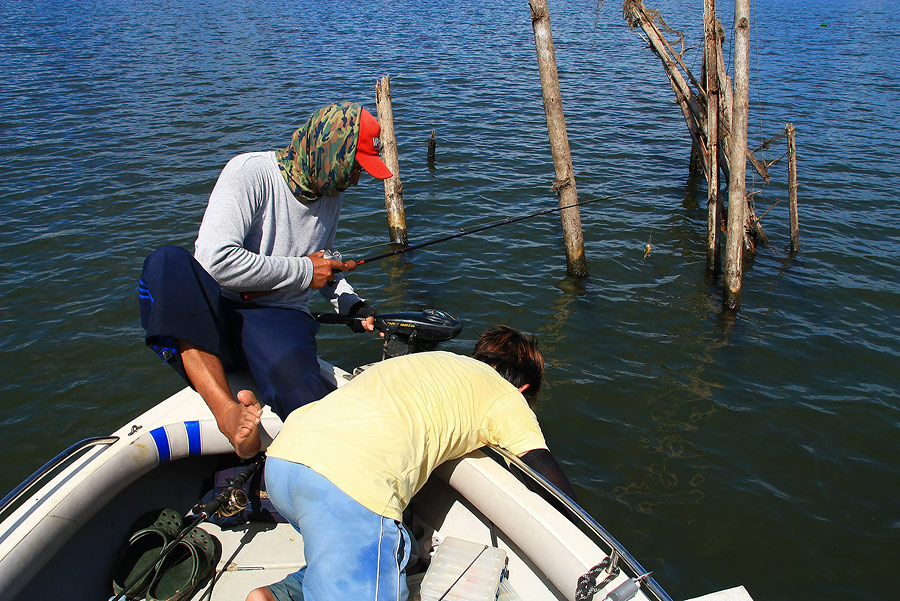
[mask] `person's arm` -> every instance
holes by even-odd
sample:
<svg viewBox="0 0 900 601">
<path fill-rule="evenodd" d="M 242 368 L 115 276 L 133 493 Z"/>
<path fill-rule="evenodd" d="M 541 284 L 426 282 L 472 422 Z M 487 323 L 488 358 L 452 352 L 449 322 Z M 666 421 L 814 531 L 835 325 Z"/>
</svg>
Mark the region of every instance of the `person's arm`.
<svg viewBox="0 0 900 601">
<path fill-rule="evenodd" d="M 319 291 L 325 300 L 331 304 L 336 312 L 341 315 L 351 315 L 351 311 L 358 305 L 365 302 L 362 298 L 358 296 L 343 272 L 333 272 L 331 275 L 332 281 L 319 289 Z M 348 262 L 343 264 L 343 270 L 350 271 L 353 269 L 348 265 L 353 262 Z"/>
<path fill-rule="evenodd" d="M 534 449 L 518 456 L 527 465 L 542 475 L 565 494 L 573 501 L 577 502 L 576 494 L 572 486 L 561 467 L 552 455 L 548 449 Z"/>
<path fill-rule="evenodd" d="M 211 194 L 195 243 L 195 257 L 200 263 L 223 287 L 240 292 L 249 291 L 270 291 L 290 285 L 297 285 L 303 288 L 310 287 L 314 274 L 314 265 L 310 257 L 281 256 L 268 256 L 246 250 L 243 245 L 257 211 L 260 210 L 260 197 L 267 192 L 265 186 L 259 182 L 260 176 L 257 157 L 248 158 L 242 155 L 231 160 L 222 172 Z"/>
<path fill-rule="evenodd" d="M 341 263 L 341 272 L 334 271 L 331 280 L 321 287 L 320 292 L 325 299 L 332 305 L 338 314 L 343 315 L 362 318 L 364 321 L 348 323 L 351 330 L 359 333 L 369 331 L 374 331 L 374 319 L 375 311 L 366 301 L 357 295 L 352 286 L 346 278 L 344 273 L 355 270 L 356 262 L 351 260 Z M 325 244 L 331 249 L 334 245 L 334 233 Z"/>
</svg>

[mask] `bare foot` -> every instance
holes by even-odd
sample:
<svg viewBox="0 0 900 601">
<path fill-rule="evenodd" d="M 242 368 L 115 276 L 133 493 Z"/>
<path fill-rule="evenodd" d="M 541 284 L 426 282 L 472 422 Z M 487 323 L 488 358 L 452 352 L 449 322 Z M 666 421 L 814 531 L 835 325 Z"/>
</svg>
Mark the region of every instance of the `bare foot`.
<svg viewBox="0 0 900 601">
<path fill-rule="evenodd" d="M 223 431 L 234 447 L 239 457 L 248 458 L 259 452 L 261 445 L 260 435 L 257 428 L 262 414 L 262 408 L 251 390 L 241 390 L 237 395 L 238 402 L 228 407 L 225 419 L 226 431 Z"/>
</svg>

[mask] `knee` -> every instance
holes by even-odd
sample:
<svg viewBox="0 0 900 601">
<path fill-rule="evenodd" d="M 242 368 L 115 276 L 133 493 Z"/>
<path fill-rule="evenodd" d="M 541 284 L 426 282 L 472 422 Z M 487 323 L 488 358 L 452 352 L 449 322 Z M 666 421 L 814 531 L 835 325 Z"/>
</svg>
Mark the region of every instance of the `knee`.
<svg viewBox="0 0 900 601">
<path fill-rule="evenodd" d="M 179 246 L 170 245 L 159 248 L 148 256 L 148 260 L 152 258 L 160 258 L 163 260 L 170 259 L 181 260 L 192 256 L 187 250 Z"/>
<path fill-rule="evenodd" d="M 165 246 L 154 251 L 144 260 L 144 269 L 153 268 L 173 263 L 181 263 L 192 259 L 192 255 L 184 248 L 177 246 Z"/>
<path fill-rule="evenodd" d="M 274 596 L 267 587 L 260 587 L 251 591 L 247 596 L 246 601 L 276 601 Z"/>
</svg>

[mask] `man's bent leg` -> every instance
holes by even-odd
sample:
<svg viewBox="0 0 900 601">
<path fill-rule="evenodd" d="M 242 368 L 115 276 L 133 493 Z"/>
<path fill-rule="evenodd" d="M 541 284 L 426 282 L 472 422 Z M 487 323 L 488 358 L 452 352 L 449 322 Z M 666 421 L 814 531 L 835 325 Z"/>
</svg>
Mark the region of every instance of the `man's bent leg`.
<svg viewBox="0 0 900 601">
<path fill-rule="evenodd" d="M 220 302 L 221 289 L 215 281 L 184 248 L 169 246 L 155 251 L 145 259 L 139 287 L 141 322 L 146 331 L 145 341 L 167 363 L 201 394 L 213 413 L 219 427 L 242 457 L 250 457 L 259 450 L 260 442 L 255 425 L 249 430 L 251 421 L 257 423 L 261 409 L 251 391 L 241 391 L 236 401 L 228 387 L 221 355 L 231 355 Z"/>
<path fill-rule="evenodd" d="M 270 407 L 283 421 L 296 408 L 320 399 L 335 389 L 334 385 L 323 378 L 319 369 L 315 337 L 320 326 L 310 314 L 298 310 L 256 306 L 244 306 L 234 308 L 241 318 L 241 339 L 243 351 L 252 376 L 262 395 L 262 402 Z"/>
<path fill-rule="evenodd" d="M 236 402 L 227 381 L 221 360 L 211 353 L 179 339 L 177 344 L 184 370 L 193 386 L 206 402 L 215 417 L 219 429 L 231 442 L 240 458 L 249 458 L 259 452 L 261 444 L 258 428 L 262 410 L 254 394 L 248 390 L 243 390 L 238 393 Z"/>
</svg>

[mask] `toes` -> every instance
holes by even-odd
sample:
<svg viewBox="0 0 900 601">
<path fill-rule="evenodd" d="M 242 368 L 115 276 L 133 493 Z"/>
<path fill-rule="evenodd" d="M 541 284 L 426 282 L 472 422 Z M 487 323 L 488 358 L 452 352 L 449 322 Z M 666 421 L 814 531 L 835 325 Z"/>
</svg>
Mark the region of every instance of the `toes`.
<svg viewBox="0 0 900 601">
<path fill-rule="evenodd" d="M 258 417 L 262 414 L 262 408 L 252 391 L 247 390 L 243 390 L 237 393 L 237 399 L 242 406 L 244 412 L 248 411 L 254 414 Z"/>
<path fill-rule="evenodd" d="M 237 395 L 237 400 L 245 406 L 251 406 L 258 403 L 254 393 L 249 390 L 240 390 Z"/>
</svg>

